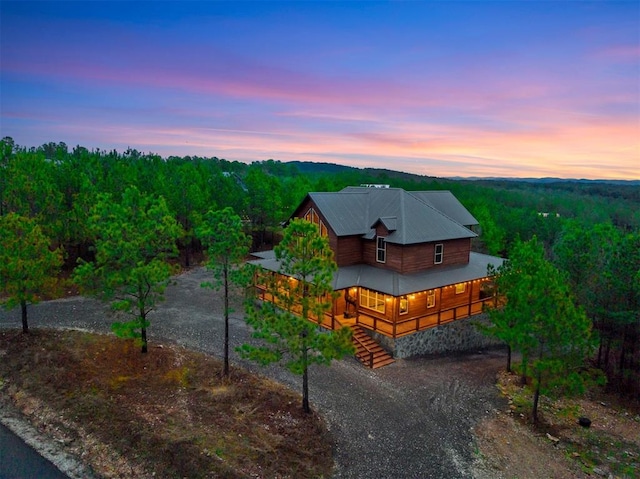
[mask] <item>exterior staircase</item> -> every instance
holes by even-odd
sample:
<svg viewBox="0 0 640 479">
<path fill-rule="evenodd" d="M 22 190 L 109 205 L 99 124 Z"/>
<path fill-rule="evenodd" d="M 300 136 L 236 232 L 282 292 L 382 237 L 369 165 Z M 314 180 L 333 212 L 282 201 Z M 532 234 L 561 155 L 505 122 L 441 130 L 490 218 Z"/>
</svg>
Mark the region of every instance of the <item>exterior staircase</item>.
<svg viewBox="0 0 640 479">
<path fill-rule="evenodd" d="M 355 356 L 366 366 L 373 369 L 382 367 L 395 362 L 394 358 L 385 351 L 376 341 L 363 331 L 362 327 L 355 325 L 351 326 L 353 332 L 353 343 L 356 348 Z"/>
</svg>

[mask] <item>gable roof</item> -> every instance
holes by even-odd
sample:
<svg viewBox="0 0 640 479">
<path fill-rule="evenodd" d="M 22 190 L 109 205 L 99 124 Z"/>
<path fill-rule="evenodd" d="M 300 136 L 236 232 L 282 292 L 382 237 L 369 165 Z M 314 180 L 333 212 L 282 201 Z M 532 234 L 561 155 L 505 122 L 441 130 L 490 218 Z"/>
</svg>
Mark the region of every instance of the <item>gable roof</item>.
<svg viewBox="0 0 640 479">
<path fill-rule="evenodd" d="M 440 211 L 424 198 L 399 188 L 382 188 L 348 187 L 338 192 L 326 193 L 309 193 L 308 195 L 337 236 L 359 235 L 369 239 L 375 237 L 375 226 L 381 222 L 390 231 L 385 241 L 402 245 L 473 237 L 478 236 L 457 220 Z M 456 199 L 458 206 L 454 202 L 446 201 L 443 194 L 443 201 L 431 200 L 435 204 L 454 204 L 447 209 L 461 219 L 466 220 L 472 217 Z M 467 216 L 463 215 L 460 208 L 466 212 Z"/>
</svg>

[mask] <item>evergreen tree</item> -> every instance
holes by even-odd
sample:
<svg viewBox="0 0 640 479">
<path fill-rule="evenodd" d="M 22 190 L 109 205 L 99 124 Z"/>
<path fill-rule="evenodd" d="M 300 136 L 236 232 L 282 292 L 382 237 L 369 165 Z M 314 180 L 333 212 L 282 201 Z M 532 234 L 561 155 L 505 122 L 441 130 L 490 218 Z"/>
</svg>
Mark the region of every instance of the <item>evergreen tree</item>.
<svg viewBox="0 0 640 479">
<path fill-rule="evenodd" d="M 516 243 L 509 260 L 497 269 L 496 283 L 501 299 L 498 307 L 488 311 L 491 324 L 486 330 L 489 334 L 504 340 L 510 348 L 522 354 L 522 375 L 531 379 L 534 392 L 532 413 L 534 422 L 538 420 L 538 406 L 540 394 L 570 394 L 582 392 L 587 382 L 592 379 L 585 362 L 593 350 L 591 323 L 582 309 L 575 305 L 566 279 L 549 261 L 545 260 L 543 248 L 535 237 L 530 241 Z"/>
<path fill-rule="evenodd" d="M 0 301 L 7 310 L 20 304 L 23 333 L 28 333 L 27 305 L 37 303 L 43 294 L 47 293 L 54 287 L 57 274 L 62 263 L 62 253 L 60 249 L 51 250 L 51 241 L 43 232 L 35 220 L 12 213 L 0 217 L 0 294 L 5 295 L 4 300 L 0 295 Z"/>
<path fill-rule="evenodd" d="M 74 278 L 84 291 L 105 301 L 109 301 L 113 309 L 130 314 L 134 319 L 123 322 L 115 322 L 111 327 L 117 336 L 140 339 L 143 353 L 147 352 L 147 329 L 149 325 L 148 315 L 164 297 L 164 293 L 174 269 L 166 260 L 177 255 L 176 241 L 182 233 L 180 228 L 169 211 L 164 200 L 141 194 L 136 187 L 129 187 L 124 191 L 121 203 L 115 203 L 109 194 L 100 194 L 89 219 L 89 227 L 95 236 L 96 262 L 92 263 L 81 261 L 74 273 Z"/>
<path fill-rule="evenodd" d="M 302 393 L 302 409 L 309 413 L 308 369 L 311 364 L 329 365 L 331 361 L 353 353 L 354 349 L 351 339 L 352 331 L 345 327 L 335 331 L 322 331 L 313 321 L 321 323 L 324 314 L 330 309 L 334 295 L 332 284 L 333 274 L 337 269 L 327 238 L 320 235 L 317 225 L 300 219 L 294 219 L 285 230 L 283 240 L 275 249 L 276 258 L 280 263 L 280 275 L 268 275 L 267 296 L 273 298 L 274 302 L 266 302 L 259 307 L 251 303 L 247 307 L 247 321 L 254 329 L 253 337 L 264 340 L 263 346 L 243 345 L 239 350 L 242 356 L 253 360 L 263 365 L 282 361 L 290 371 L 303 376 Z"/>
<path fill-rule="evenodd" d="M 206 267 L 213 272 L 214 282 L 204 282 L 201 286 L 216 289 L 223 288 L 224 298 L 224 362 L 223 377 L 229 377 L 229 315 L 231 311 L 229 304 L 231 285 L 235 283 L 240 285 L 248 283 L 240 267 L 245 260 L 248 253 L 251 240 L 243 231 L 242 219 L 234 213 L 231 206 L 219 211 L 209 211 L 204 217 L 200 225 L 196 230 L 196 235 L 207 249 L 208 258 Z"/>
</svg>

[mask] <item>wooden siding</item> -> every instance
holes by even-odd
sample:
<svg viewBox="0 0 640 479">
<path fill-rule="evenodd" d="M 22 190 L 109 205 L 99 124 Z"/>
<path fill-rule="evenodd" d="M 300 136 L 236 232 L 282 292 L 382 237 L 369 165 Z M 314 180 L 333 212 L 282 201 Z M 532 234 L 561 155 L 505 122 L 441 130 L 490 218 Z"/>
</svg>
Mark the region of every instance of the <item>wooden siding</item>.
<svg viewBox="0 0 640 479">
<path fill-rule="evenodd" d="M 376 240 L 375 239 L 371 240 L 361 240 L 360 246 L 362 250 L 362 263 L 374 266 L 378 266 L 383 264 L 376 262 Z"/>
<path fill-rule="evenodd" d="M 363 255 L 362 240 L 360 236 L 346 236 L 344 237 L 336 238 L 335 245 L 330 242 L 331 247 L 334 252 L 336 262 L 338 266 L 348 266 L 363 263 Z"/>
<path fill-rule="evenodd" d="M 334 253 L 334 259 L 339 266 L 342 266 L 338 260 L 339 244 L 340 240 L 334 232 L 324 216 L 320 212 L 314 202 L 308 197 L 299 207 L 297 210 L 298 218 L 304 219 L 305 215 L 312 207 L 327 229 L 328 238 L 330 247 Z"/>
<path fill-rule="evenodd" d="M 362 253 L 361 262 L 375 267 L 379 267 L 395 271 L 402 274 L 409 274 L 423 271 L 427 269 L 468 263 L 471 249 L 471 239 L 460 239 L 441 242 L 444 248 L 443 260 L 442 264 L 435 264 L 435 245 L 441 243 L 428 243 L 403 246 L 391 243 L 386 244 L 386 263 L 377 262 L 376 255 L 376 240 L 362 240 Z M 356 248 L 355 242 L 349 248 Z"/>
<path fill-rule="evenodd" d="M 436 267 L 463 264 L 468 264 L 471 247 L 471 243 L 470 239 L 459 239 L 432 243 L 410 245 L 404 246 L 401 252 L 402 258 L 401 263 L 401 267 L 398 271 L 404 274 L 408 274 L 417 272 Z M 439 264 L 435 264 L 435 248 L 436 244 L 443 244 L 443 262 Z"/>
</svg>

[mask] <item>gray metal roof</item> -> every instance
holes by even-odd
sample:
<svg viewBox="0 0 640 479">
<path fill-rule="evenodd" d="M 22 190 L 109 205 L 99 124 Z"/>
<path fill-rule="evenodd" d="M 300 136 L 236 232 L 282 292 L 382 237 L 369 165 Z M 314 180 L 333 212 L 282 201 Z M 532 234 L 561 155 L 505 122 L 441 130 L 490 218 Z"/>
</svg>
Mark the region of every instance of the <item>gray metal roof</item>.
<svg viewBox="0 0 640 479">
<path fill-rule="evenodd" d="M 399 244 L 411 244 L 474 237 L 474 233 L 457 220 L 438 210 L 435 206 L 413 194 L 398 188 L 380 188 L 350 187 L 334 193 L 308 193 L 310 197 L 329 224 L 332 230 L 339 236 L 360 235 L 364 237 L 373 237 L 372 229 L 379 221 L 388 227 L 394 227 L 386 238 L 387 242 Z M 457 210 L 456 215 L 463 219 L 473 218 L 469 213 L 467 218 L 459 211 L 463 206 L 458 202 L 459 207 L 450 206 L 449 211 Z M 436 203 L 446 203 L 444 200 Z"/>
<path fill-rule="evenodd" d="M 395 296 L 405 295 L 463 282 L 487 277 L 487 268 L 490 264 L 497 268 L 503 263 L 504 259 L 497 257 L 471 252 L 468 264 L 445 267 L 432 268 L 422 272 L 405 275 L 392 271 L 367 265 L 358 265 L 342 267 L 334 274 L 333 283 L 334 290 L 339 290 L 351 287 L 362 287 Z M 274 257 L 256 260 L 250 262 L 268 270 L 278 272 L 281 264 Z"/>
<path fill-rule="evenodd" d="M 479 223 L 451 192 L 447 190 L 434 190 L 430 191 L 413 191 L 409 193 L 424 202 L 428 204 L 452 219 L 463 225 L 468 226 L 478 225 Z"/>
</svg>

